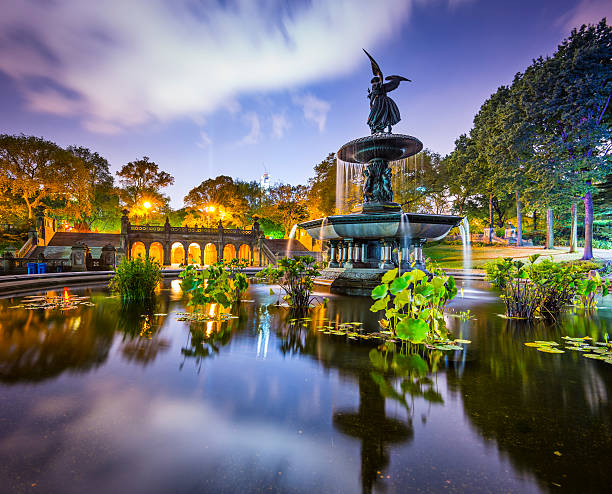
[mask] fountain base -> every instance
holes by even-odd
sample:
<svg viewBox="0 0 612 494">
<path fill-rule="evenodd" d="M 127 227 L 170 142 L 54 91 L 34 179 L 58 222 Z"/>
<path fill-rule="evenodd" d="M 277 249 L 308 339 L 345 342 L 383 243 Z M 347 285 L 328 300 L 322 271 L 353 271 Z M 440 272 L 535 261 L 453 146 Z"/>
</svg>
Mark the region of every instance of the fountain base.
<svg viewBox="0 0 612 494">
<path fill-rule="evenodd" d="M 393 202 L 367 202 L 365 203 L 359 204 L 353 208 L 352 213 L 371 213 L 375 214 L 378 213 L 401 212 L 401 208 L 400 204 Z"/>
</svg>

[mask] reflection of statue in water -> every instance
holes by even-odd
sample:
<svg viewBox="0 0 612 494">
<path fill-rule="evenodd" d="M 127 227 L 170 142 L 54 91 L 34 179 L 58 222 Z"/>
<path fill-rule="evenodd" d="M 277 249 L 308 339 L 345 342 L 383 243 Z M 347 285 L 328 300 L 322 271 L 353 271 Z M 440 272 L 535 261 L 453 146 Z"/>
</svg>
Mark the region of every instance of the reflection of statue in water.
<svg viewBox="0 0 612 494">
<path fill-rule="evenodd" d="M 399 109 L 393 100 L 387 96 L 387 93 L 397 88 L 401 81 L 410 81 L 410 80 L 398 75 L 387 76 L 384 80 L 391 81 L 384 84 L 382 71 L 376 62 L 367 51 L 363 50 L 370 59 L 374 76 L 371 81 L 372 87 L 368 91 L 368 97 L 370 101 L 370 114 L 367 122 L 372 134 L 384 132 L 386 127 L 391 134 L 391 127 L 401 121 Z"/>
</svg>

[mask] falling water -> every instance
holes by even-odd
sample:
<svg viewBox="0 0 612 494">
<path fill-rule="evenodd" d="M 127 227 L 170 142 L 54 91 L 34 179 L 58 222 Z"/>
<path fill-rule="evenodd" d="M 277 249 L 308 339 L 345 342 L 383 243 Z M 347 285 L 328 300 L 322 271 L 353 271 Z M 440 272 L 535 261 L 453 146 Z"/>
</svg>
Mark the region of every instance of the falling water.
<svg viewBox="0 0 612 494">
<path fill-rule="evenodd" d="M 328 218 L 324 217 L 322 220 L 320 228 L 319 237 L 320 242 L 321 240 L 321 256 L 323 256 L 324 241 L 322 240 L 325 232 L 325 229 L 328 223 Z M 332 259 L 328 259 L 329 262 Z"/>
<path fill-rule="evenodd" d="M 400 219 L 400 225 L 399 229 L 400 239 L 400 248 L 398 254 L 398 259 L 401 271 L 402 264 L 402 260 L 410 264 L 410 250 L 411 236 L 411 226 L 408 215 L 407 213 L 402 213 Z"/>
<path fill-rule="evenodd" d="M 295 237 L 298 226 L 296 223 L 292 228 L 290 232 L 288 241 L 287 242 L 287 246 L 285 256 L 286 258 L 290 258 L 291 252 L 292 241 Z"/>
<path fill-rule="evenodd" d="M 471 238 L 469 226 L 469 220 L 464 216 L 459 227 L 462 240 L 463 250 L 463 265 L 465 280 L 469 280 L 469 274 L 465 271 L 471 270 L 472 263 L 471 242 Z M 464 282 L 464 286 L 468 283 Z"/>
<path fill-rule="evenodd" d="M 349 214 L 353 207 L 362 202 L 363 188 L 365 180 L 363 174 L 366 165 L 346 162 L 337 158 L 336 179 L 336 214 Z M 401 204 L 408 201 L 418 186 L 419 167 L 416 154 L 413 158 L 407 158 L 389 163 L 392 170 L 392 187 L 394 194 L 394 201 Z M 423 160 L 422 153 L 418 153 L 421 155 L 420 161 L 421 175 L 423 168 Z M 410 182 L 412 173 L 414 176 L 414 184 Z"/>
</svg>

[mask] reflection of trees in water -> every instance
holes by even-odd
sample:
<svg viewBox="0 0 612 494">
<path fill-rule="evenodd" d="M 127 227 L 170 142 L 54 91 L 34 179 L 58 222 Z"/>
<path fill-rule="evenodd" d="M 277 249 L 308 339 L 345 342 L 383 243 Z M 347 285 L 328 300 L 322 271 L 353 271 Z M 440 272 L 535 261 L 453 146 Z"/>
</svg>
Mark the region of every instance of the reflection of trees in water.
<svg viewBox="0 0 612 494">
<path fill-rule="evenodd" d="M 159 336 L 159 330 L 163 321 L 163 316 L 153 316 L 154 313 L 166 313 L 168 306 L 168 297 L 158 297 L 153 305 L 146 307 L 140 306 L 124 307 L 119 299 L 92 293 L 92 300 L 96 306 L 79 306 L 75 309 L 65 311 L 38 309 L 34 310 L 8 309 L 7 301 L 0 302 L 0 381 L 7 383 L 36 382 L 55 377 L 65 372 L 84 372 L 102 365 L 106 362 L 115 335 L 120 334 L 122 339 L 121 354 L 130 362 L 145 364 L 152 362 L 159 353 L 169 348 L 169 342 Z"/>
<path fill-rule="evenodd" d="M 591 334 L 595 339 L 607 325 L 593 318 L 589 321 L 571 316 L 562 326 L 548 327 L 542 324 L 526 325 L 518 321 L 501 321 L 502 330 L 487 331 L 486 325 L 491 325 L 491 319 L 475 321 L 486 336 L 478 340 L 479 357 L 464 368 L 461 376 L 449 370 L 447 374 L 449 386 L 461 392 L 466 413 L 483 438 L 495 438 L 500 450 L 508 454 L 518 471 L 529 472 L 548 485 L 559 484 L 570 492 L 588 492 L 606 490 L 609 482 L 608 454 L 612 448 L 612 407 L 608 398 L 612 395 L 612 375 L 609 366 L 601 362 L 583 358 L 578 351 L 552 356 L 524 346 L 523 341 L 546 340 L 561 341 L 561 336 Z M 553 455 L 558 450 L 563 456 Z"/>
<path fill-rule="evenodd" d="M 249 314 L 244 304 L 235 305 L 232 309 L 222 309 L 217 304 L 213 304 L 213 309 L 209 316 L 218 317 L 220 311 L 228 312 L 238 317 L 221 321 L 194 321 L 189 324 L 189 331 L 187 344 L 181 348 L 181 353 L 184 358 L 179 367 L 181 371 L 188 359 L 193 360 L 199 374 L 204 360 L 219 354 L 222 347 L 228 344 L 231 340 L 235 332 L 243 328 L 246 324 L 253 316 L 253 314 Z"/>
<path fill-rule="evenodd" d="M 4 383 L 39 382 L 59 375 L 66 371 L 77 372 L 85 372 L 101 365 L 106 361 L 113 337 L 112 318 L 108 312 L 96 307 L 81 307 L 68 311 L 57 311 L 9 309 L 5 306 L 0 311 L 0 380 Z"/>
<path fill-rule="evenodd" d="M 169 300 L 167 296 L 157 296 L 152 300 L 144 304 L 135 304 L 121 305 L 119 316 L 116 321 L 115 329 L 121 336 L 122 341 L 120 349 L 123 358 L 130 363 L 138 363 L 145 366 L 153 362 L 159 354 L 168 350 L 171 346 L 169 340 L 161 336 L 160 330 L 166 317 L 169 308 Z"/>
</svg>

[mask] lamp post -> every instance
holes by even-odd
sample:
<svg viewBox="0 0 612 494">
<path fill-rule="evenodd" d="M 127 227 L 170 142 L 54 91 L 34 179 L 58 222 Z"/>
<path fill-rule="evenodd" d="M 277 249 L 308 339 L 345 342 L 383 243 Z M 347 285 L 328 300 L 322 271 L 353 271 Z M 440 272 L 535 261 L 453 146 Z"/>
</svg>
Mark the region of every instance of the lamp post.
<svg viewBox="0 0 612 494">
<path fill-rule="evenodd" d="M 215 211 L 215 206 L 207 206 L 203 209 L 206 213 L 207 224 L 207 228 L 211 227 L 210 226 L 210 214 L 208 213 L 214 213 Z"/>
<path fill-rule="evenodd" d="M 143 204 L 143 206 L 145 209 L 145 224 L 148 224 L 148 213 L 150 209 L 152 206 L 150 202 L 149 201 L 145 201 Z"/>
</svg>

